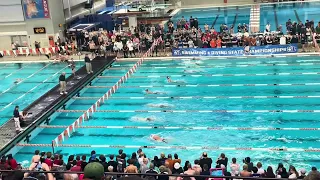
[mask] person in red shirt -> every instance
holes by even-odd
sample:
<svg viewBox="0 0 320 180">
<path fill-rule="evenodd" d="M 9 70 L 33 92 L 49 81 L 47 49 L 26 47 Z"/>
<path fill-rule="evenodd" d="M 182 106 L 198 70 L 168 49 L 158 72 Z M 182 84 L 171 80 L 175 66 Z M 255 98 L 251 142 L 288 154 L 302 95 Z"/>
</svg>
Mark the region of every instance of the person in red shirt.
<svg viewBox="0 0 320 180">
<path fill-rule="evenodd" d="M 12 154 L 10 154 L 6 157 L 8 157 L 7 164 L 12 168 L 10 169 L 14 170 L 18 167 L 18 163 L 17 162 L 12 156 Z"/>
<path fill-rule="evenodd" d="M 210 42 L 211 49 L 212 48 L 216 48 L 217 46 L 215 38 L 214 40 L 213 38 Z"/>
<path fill-rule="evenodd" d="M 52 153 L 51 152 L 47 152 L 47 157 L 44 162 L 45 163 L 46 163 L 51 169 L 53 165 L 52 158 L 51 160 Z"/>
<path fill-rule="evenodd" d="M 222 46 L 222 41 L 220 37 L 218 37 L 217 42 L 217 48 L 221 48 Z"/>
</svg>

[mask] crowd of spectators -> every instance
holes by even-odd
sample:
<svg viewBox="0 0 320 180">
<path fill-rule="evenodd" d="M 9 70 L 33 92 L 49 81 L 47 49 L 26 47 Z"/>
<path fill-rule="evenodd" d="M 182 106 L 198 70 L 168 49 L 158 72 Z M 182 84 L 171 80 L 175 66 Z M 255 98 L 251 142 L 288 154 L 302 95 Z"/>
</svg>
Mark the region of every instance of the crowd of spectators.
<svg viewBox="0 0 320 180">
<path fill-rule="evenodd" d="M 241 177 L 249 177 L 282 178 L 295 179 L 316 180 L 320 180 L 320 174 L 314 166 L 308 174 L 305 168 L 298 170 L 293 166 L 289 166 L 288 171 L 281 162 L 275 170 L 270 166 L 263 166 L 261 162 L 253 163 L 249 156 L 242 160 L 242 162 L 238 162 L 236 158 L 232 158 L 230 162 L 227 156 L 223 152 L 216 160 L 209 157 L 207 153 L 203 152 L 201 158 L 191 161 L 182 161 L 176 153 L 174 155 L 161 153 L 160 156 L 149 157 L 140 149 L 136 152 L 132 153 L 130 157 L 121 149 L 117 155 L 111 155 L 108 157 L 102 154 L 98 154 L 93 150 L 88 158 L 86 155 L 70 155 L 65 163 L 62 155 L 42 152 L 36 150 L 34 155 L 31 160 L 31 164 L 28 170 L 37 171 L 53 171 L 56 173 L 23 173 L 20 171 L 21 167 L 11 155 L 1 157 L 0 170 L 15 170 L 17 171 L 1 173 L 2 180 L 15 179 L 15 180 L 26 179 L 47 179 L 51 180 L 55 179 L 82 180 L 108 179 L 112 180 L 117 179 L 121 179 L 120 175 L 110 174 L 104 175 L 104 173 L 114 173 L 112 172 L 127 173 L 158 174 L 169 175 L 167 176 L 153 176 L 143 175 L 138 179 L 159 180 L 179 180 L 183 179 L 202 180 L 206 180 L 209 178 L 198 177 L 195 175 L 210 175 L 213 170 L 221 170 L 223 176 L 234 176 L 234 179 L 241 179 Z M 188 178 L 178 177 L 182 174 L 192 176 Z M 70 173 L 61 174 L 60 171 L 70 171 Z M 71 173 L 73 172 L 84 172 L 81 174 Z M 169 176 L 173 174 L 178 176 Z M 233 178 L 224 178 L 227 180 Z"/>
<path fill-rule="evenodd" d="M 229 28 L 227 24 L 221 24 L 218 30 L 205 24 L 203 28 L 198 27 L 198 22 L 196 26 L 189 26 L 189 22 L 195 21 L 193 17 L 190 17 L 189 21 L 186 21 L 184 17 L 183 17 L 177 21 L 175 30 L 175 24 L 171 21 L 168 22 L 168 31 L 165 39 L 176 48 L 224 48 L 231 47 L 254 46 L 295 44 L 296 43 L 301 43 L 303 48 L 310 46 L 313 46 L 313 33 L 317 34 L 315 38 L 319 41 L 320 39 L 320 21 L 315 28 L 313 19 L 312 21 L 307 20 L 304 24 L 301 22 L 293 22 L 289 19 L 286 25 L 285 33 L 281 25 L 275 31 L 271 31 L 271 24 L 268 22 L 265 27 L 265 29 L 260 32 L 252 34 L 249 34 L 249 28 L 247 24 L 239 24 L 236 28 L 231 25 Z M 181 26 L 181 22 L 184 22 L 185 26 Z"/>
</svg>

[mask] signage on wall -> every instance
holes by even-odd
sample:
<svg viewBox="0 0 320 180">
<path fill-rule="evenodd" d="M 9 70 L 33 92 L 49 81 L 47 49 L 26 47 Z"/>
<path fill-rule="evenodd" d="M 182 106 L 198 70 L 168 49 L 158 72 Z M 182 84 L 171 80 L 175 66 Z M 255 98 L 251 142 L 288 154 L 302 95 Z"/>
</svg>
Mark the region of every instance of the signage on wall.
<svg viewBox="0 0 320 180">
<path fill-rule="evenodd" d="M 24 12 L 26 19 L 43 18 L 50 18 L 49 8 L 48 4 L 48 0 L 23 0 L 23 6 Z"/>
<path fill-rule="evenodd" d="M 45 27 L 38 27 L 34 28 L 34 33 L 37 34 L 45 34 L 46 32 L 46 31 Z"/>
</svg>

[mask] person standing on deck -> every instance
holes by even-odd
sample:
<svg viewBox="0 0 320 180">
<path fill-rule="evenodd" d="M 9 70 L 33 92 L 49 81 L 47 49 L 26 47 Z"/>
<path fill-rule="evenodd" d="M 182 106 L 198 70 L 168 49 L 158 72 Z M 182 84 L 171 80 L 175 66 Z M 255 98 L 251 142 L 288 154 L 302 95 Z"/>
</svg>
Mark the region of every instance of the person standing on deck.
<svg viewBox="0 0 320 180">
<path fill-rule="evenodd" d="M 20 127 L 20 119 L 19 106 L 16 106 L 13 113 L 15 126 L 16 132 L 18 133 L 24 130 Z"/>
<path fill-rule="evenodd" d="M 93 73 L 92 68 L 91 60 L 88 55 L 87 53 L 85 56 L 85 58 L 86 70 L 88 74 L 89 74 Z"/>
<path fill-rule="evenodd" d="M 67 94 L 66 89 L 66 81 L 65 74 L 67 73 L 63 72 L 60 76 L 59 79 L 60 89 L 60 93 L 61 95 L 66 94 Z"/>
</svg>

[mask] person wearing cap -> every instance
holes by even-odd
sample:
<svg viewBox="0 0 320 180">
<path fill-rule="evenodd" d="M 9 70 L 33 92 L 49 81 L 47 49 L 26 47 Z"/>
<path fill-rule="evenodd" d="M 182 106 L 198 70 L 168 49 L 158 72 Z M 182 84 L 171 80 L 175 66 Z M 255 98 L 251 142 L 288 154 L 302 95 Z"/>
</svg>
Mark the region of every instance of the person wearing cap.
<svg viewBox="0 0 320 180">
<path fill-rule="evenodd" d="M 300 176 L 296 179 L 304 179 L 306 176 L 306 169 L 302 168 L 301 170 L 300 168 Z"/>
<path fill-rule="evenodd" d="M 82 180 L 101 180 L 104 176 L 104 168 L 100 163 L 96 162 L 92 162 L 92 163 L 87 164 L 84 170 L 84 179 Z"/>
<path fill-rule="evenodd" d="M 66 76 L 65 78 L 66 73 L 64 71 L 59 77 L 60 90 L 60 94 L 63 95 L 63 94 L 67 94 L 66 87 Z"/>
<path fill-rule="evenodd" d="M 86 70 L 88 74 L 89 74 L 93 73 L 92 68 L 91 60 L 93 60 L 89 58 L 88 54 L 86 54 L 85 57 Z"/>
<path fill-rule="evenodd" d="M 207 153 L 205 152 L 204 151 L 200 160 L 200 165 L 203 170 L 204 163 L 205 164 L 209 165 L 208 166 L 208 169 L 210 169 L 212 164 L 212 159 L 208 157 Z"/>
<path fill-rule="evenodd" d="M 180 164 L 181 163 L 176 162 L 174 165 L 172 172 L 172 174 L 179 174 L 183 173 L 183 170 Z"/>
</svg>

